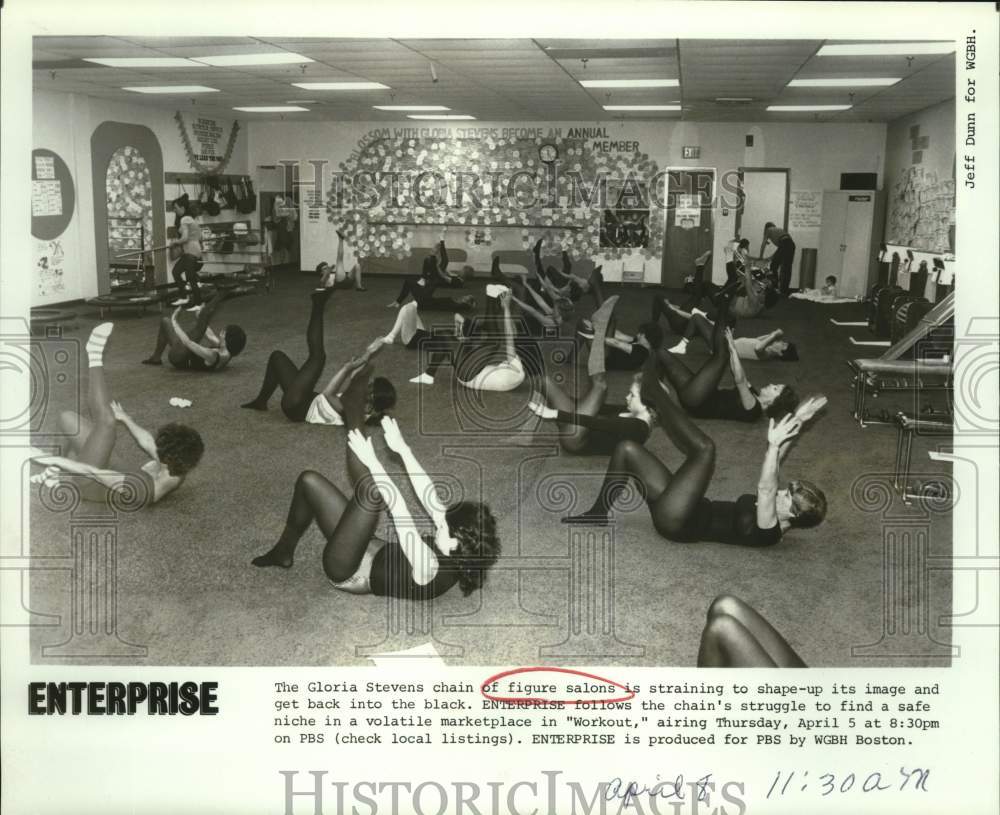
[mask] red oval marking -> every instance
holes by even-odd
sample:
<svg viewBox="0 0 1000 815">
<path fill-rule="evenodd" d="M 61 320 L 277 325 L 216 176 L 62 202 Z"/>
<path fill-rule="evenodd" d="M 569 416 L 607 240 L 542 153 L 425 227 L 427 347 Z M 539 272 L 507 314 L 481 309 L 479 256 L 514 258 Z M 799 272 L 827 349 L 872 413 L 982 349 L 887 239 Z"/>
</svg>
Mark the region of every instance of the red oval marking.
<svg viewBox="0 0 1000 815">
<path fill-rule="evenodd" d="M 523 667 L 502 672 L 490 677 L 481 684 L 480 691 L 485 698 L 493 701 L 514 704 L 528 704 L 539 703 L 563 705 L 575 705 L 583 703 L 601 702 L 612 703 L 628 701 L 634 698 L 637 693 L 616 682 L 593 674 L 571 669 L 552 667 Z M 486 687 L 492 683 L 504 678 L 521 674 L 540 672 L 550 672 L 574 675 L 594 680 L 620 688 L 625 691 L 626 695 L 613 698 L 596 697 L 588 699 L 560 700 L 535 696 L 531 697 L 524 696 L 514 697 L 497 696 L 487 692 Z"/>
</svg>

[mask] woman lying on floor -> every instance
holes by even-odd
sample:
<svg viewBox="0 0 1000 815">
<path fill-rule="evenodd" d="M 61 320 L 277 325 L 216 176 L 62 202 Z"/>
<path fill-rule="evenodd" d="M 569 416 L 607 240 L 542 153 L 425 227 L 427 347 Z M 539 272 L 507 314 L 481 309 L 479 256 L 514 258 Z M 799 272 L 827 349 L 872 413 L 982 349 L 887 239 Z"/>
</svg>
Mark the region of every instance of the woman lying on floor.
<svg viewBox="0 0 1000 815">
<path fill-rule="evenodd" d="M 404 279 L 400 292 L 396 299 L 387 304 L 387 308 L 399 308 L 411 296 L 422 310 L 445 310 L 456 311 L 471 310 L 475 308 L 475 299 L 469 295 L 458 298 L 439 298 L 434 296 L 435 289 L 441 286 L 454 288 L 463 286 L 462 279 L 447 273 L 448 255 L 443 240 L 438 245 L 437 255 L 429 255 L 424 258 L 420 275 Z"/>
<path fill-rule="evenodd" d="M 561 312 L 556 306 L 556 301 L 546 294 L 543 288 L 536 280 L 532 279 L 526 282 L 520 275 L 507 275 L 502 272 L 499 257 L 495 255 L 492 260 L 491 275 L 496 284 L 509 288 L 511 295 L 511 302 L 517 305 L 527 324 L 531 336 L 540 337 L 558 332 L 563 320 Z"/>
<path fill-rule="evenodd" d="M 487 504 L 463 501 L 451 507 L 442 506 L 433 482 L 416 459 L 393 420 L 384 418 L 380 427 L 366 426 L 370 439 L 360 430 L 364 424 L 356 395 L 367 376 L 355 379 L 345 396 L 349 434 L 346 464 L 353 491 L 350 498 L 321 474 L 307 470 L 298 477 L 283 532 L 272 550 L 252 560 L 254 566 L 291 568 L 297 543 L 314 520 L 326 539 L 322 560 L 324 571 L 335 588 L 354 594 L 371 594 L 429 601 L 458 584 L 465 596 L 480 588 L 500 552 L 495 519 Z M 418 505 L 409 508 L 402 492 L 384 468 L 378 450 L 384 455 L 387 448 L 401 458 Z M 382 511 L 389 511 L 397 540 L 388 542 L 374 536 Z M 422 524 L 408 511 L 413 508 L 430 518 L 430 524 Z"/>
<path fill-rule="evenodd" d="M 430 354 L 430 361 L 422 373 L 410 380 L 413 384 L 434 385 L 434 377 L 443 364 L 452 364 L 458 382 L 466 388 L 481 391 L 505 392 L 513 390 L 522 384 L 528 372 L 536 378 L 541 375 L 542 357 L 537 341 L 531 338 L 517 337 L 510 312 L 511 291 L 503 286 L 491 284 L 486 287 L 486 305 L 484 317 L 467 319 L 456 313 L 454 336 L 424 334 L 417 342 L 422 356 Z"/>
<path fill-rule="evenodd" d="M 765 667 L 802 668 L 808 667 L 788 643 L 766 619 L 745 602 L 735 597 L 723 595 L 715 599 L 709 608 L 698 655 L 697 667 Z"/>
<path fill-rule="evenodd" d="M 360 262 L 356 262 L 350 271 L 346 270 L 344 264 L 344 251 L 346 240 L 339 228 L 336 232 L 338 239 L 338 245 L 335 265 L 332 267 L 325 261 L 319 263 L 316 268 L 316 272 L 320 275 L 318 290 L 327 288 L 342 289 L 350 289 L 361 292 L 368 290 L 363 286 Z"/>
<path fill-rule="evenodd" d="M 663 333 L 657 322 L 647 322 L 640 325 L 634 335 L 627 334 L 617 329 L 612 306 L 606 321 L 606 327 L 603 332 L 605 351 L 605 363 L 607 370 L 618 371 L 637 371 L 643 367 L 650 354 L 659 350 L 663 341 Z M 576 335 L 581 339 L 592 344 L 595 340 L 594 317 L 590 319 L 580 319 Z M 617 303 L 618 297 L 616 296 L 607 301 Z M 594 314 L 603 313 L 603 305 Z"/>
<path fill-rule="evenodd" d="M 752 422 L 765 413 L 771 417 L 782 416 L 796 408 L 799 395 L 787 384 L 768 384 L 758 391 L 749 383 L 734 345 L 731 331 L 725 327 L 727 320 L 726 304 L 724 299 L 720 315 L 712 330 L 712 355 L 697 372 L 693 372 L 675 355 L 662 348 L 655 356 L 666 385 L 676 392 L 680 404 L 692 415 L 700 418 Z M 726 370 L 732 371 L 736 388 L 720 388 L 719 384 Z"/>
<path fill-rule="evenodd" d="M 755 496 L 747 493 L 734 501 L 710 500 L 704 497 L 715 470 L 715 445 L 656 384 L 644 387 L 644 397 L 654 404 L 663 428 L 686 458 L 674 474 L 649 451 L 633 441 L 622 441 L 614 451 L 603 483 L 594 505 L 583 514 L 564 517 L 563 523 L 607 525 L 616 498 L 633 482 L 637 483 L 649 506 L 654 528 L 662 537 L 675 542 L 708 541 L 755 547 L 768 546 L 778 542 L 788 527 L 811 527 L 821 522 L 826 514 L 826 498 L 822 491 L 809 481 L 791 481 L 786 489 L 778 489 L 780 464 L 801 428 L 827 403 L 824 397 L 808 399 L 800 405 L 795 415 L 789 414 L 776 423 L 772 418 L 768 431 L 768 443 Z"/>
<path fill-rule="evenodd" d="M 665 317 L 672 331 L 683 335 L 681 340 L 669 350 L 672 354 L 686 354 L 690 340 L 699 335 L 711 349 L 714 323 L 705 312 L 697 308 L 689 313 L 676 306 L 663 296 L 656 296 L 653 300 L 653 322 L 657 323 L 661 316 Z M 798 361 L 799 358 L 795 344 L 785 340 L 782 329 L 777 329 L 769 333 L 755 337 L 738 337 L 734 339 L 735 348 L 740 359 L 753 360 L 767 360 Z"/>
<path fill-rule="evenodd" d="M 278 387 L 282 388 L 281 409 L 289 421 L 343 427 L 343 406 L 339 397 L 353 376 L 381 349 L 383 342 L 381 338 L 370 344 L 361 357 L 351 359 L 340 368 L 320 392 L 313 391 L 325 367 L 326 357 L 324 339 L 324 308 L 332 293 L 331 287 L 311 293 L 312 304 L 306 335 L 308 354 L 306 361 L 298 368 L 283 351 L 273 351 L 269 357 L 260 391 L 255 398 L 240 407 L 266 412 L 269 399 Z M 395 390 L 380 394 L 378 410 L 383 413 L 395 404 Z"/>
<path fill-rule="evenodd" d="M 210 301 L 201 308 L 192 331 L 188 335 L 178 321 L 179 308 L 175 309 L 170 318 L 161 318 L 155 350 L 151 356 L 141 361 L 145 365 L 161 365 L 163 352 L 169 347 L 168 360 L 177 369 L 210 372 L 218 372 L 243 350 L 246 344 L 246 334 L 239 325 L 230 324 L 216 334 L 208 324 L 226 295 L 221 291 L 217 291 Z"/>
<path fill-rule="evenodd" d="M 572 273 L 572 261 L 565 249 L 561 252 L 563 269 L 561 273 L 552 266 L 544 267 L 541 256 L 541 249 L 544 238 L 539 238 L 533 248 L 533 256 L 535 264 L 536 278 L 539 284 L 549 296 L 553 303 L 561 299 L 568 300 L 572 303 L 578 301 L 583 294 L 592 291 L 593 283 L 593 275 L 586 278 Z M 600 301 L 595 305 L 600 306 Z"/>
<path fill-rule="evenodd" d="M 69 437 L 70 457 L 42 455 L 34 460 L 46 469 L 32 478 L 33 482 L 54 486 L 62 472 L 86 477 L 89 481 L 80 494 L 85 500 L 106 501 L 110 491 L 136 488 L 129 482 L 141 481 L 145 489 L 137 493 L 145 505 L 157 502 L 180 486 L 188 472 L 196 466 L 205 450 L 200 434 L 185 425 L 170 423 L 160 428 L 154 435 L 137 424 L 111 396 L 104 376 L 103 357 L 105 347 L 114 327 L 112 323 L 103 323 L 94 328 L 86 345 L 89 363 L 87 397 L 90 420 L 70 411 L 63 412 L 59 418 L 60 432 Z M 118 421 L 125 426 L 138 446 L 150 459 L 136 473 L 125 473 L 107 469 L 116 443 Z"/>
<path fill-rule="evenodd" d="M 624 405 L 606 405 L 607 387 L 605 372 L 606 346 L 600 339 L 605 331 L 618 296 L 609 299 L 593 316 L 595 339 L 591 346 L 588 362 L 588 373 L 591 379 L 590 390 L 578 404 L 549 376 L 543 376 L 544 398 L 535 394 L 528 408 L 543 419 L 557 421 L 560 430 L 559 445 L 568 453 L 578 455 L 611 455 L 621 441 L 629 441 L 641 445 L 646 441 L 657 418 L 651 404 L 644 401 L 640 393 L 641 374 L 636 376 L 626 396 Z"/>
</svg>

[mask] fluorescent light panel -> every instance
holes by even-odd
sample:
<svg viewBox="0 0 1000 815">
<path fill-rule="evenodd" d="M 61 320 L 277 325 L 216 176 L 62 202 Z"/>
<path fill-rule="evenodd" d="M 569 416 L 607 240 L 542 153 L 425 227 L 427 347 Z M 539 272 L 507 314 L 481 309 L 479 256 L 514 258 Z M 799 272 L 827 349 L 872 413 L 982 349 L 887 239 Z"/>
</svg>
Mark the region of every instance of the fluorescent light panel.
<svg viewBox="0 0 1000 815">
<path fill-rule="evenodd" d="M 716 97 L 714 101 L 721 102 L 748 102 L 753 101 L 753 97 Z"/>
<path fill-rule="evenodd" d="M 374 109 L 385 111 L 411 111 L 416 112 L 420 111 L 424 112 L 437 111 L 450 111 L 449 107 L 438 105 L 373 105 Z"/>
<path fill-rule="evenodd" d="M 607 105 L 603 106 L 604 110 L 609 111 L 680 111 L 682 107 L 678 104 L 674 105 Z"/>
<path fill-rule="evenodd" d="M 617 80 L 580 80 L 580 84 L 584 87 L 591 88 L 641 88 L 664 87 L 676 87 L 680 84 L 678 79 L 621 79 Z"/>
<path fill-rule="evenodd" d="M 85 61 L 109 67 L 135 68 L 152 67 L 198 67 L 199 64 L 186 58 L 164 57 L 118 58 L 82 58 Z"/>
<path fill-rule="evenodd" d="M 289 52 L 268 52 L 266 53 L 222 55 L 197 57 L 190 58 L 197 63 L 219 67 L 290 64 L 309 63 L 315 61 L 302 55 Z"/>
<path fill-rule="evenodd" d="M 343 82 L 312 82 L 290 83 L 294 86 L 302 89 L 313 90 L 342 90 L 346 91 L 361 90 L 390 90 L 389 86 L 377 82 L 359 81 L 345 81 Z"/>
<path fill-rule="evenodd" d="M 309 109 L 296 105 L 288 105 L 284 106 L 252 106 L 234 107 L 233 110 L 248 112 L 305 112 Z"/>
<path fill-rule="evenodd" d="M 766 108 L 767 111 L 782 112 L 807 112 L 830 111 L 841 111 L 850 109 L 852 105 L 771 105 Z"/>
<path fill-rule="evenodd" d="M 788 83 L 788 87 L 854 87 L 877 86 L 892 86 L 902 79 L 900 78 L 807 78 L 805 79 L 793 79 Z"/>
<path fill-rule="evenodd" d="M 406 117 L 408 118 L 418 120 L 475 120 L 474 116 L 462 114 L 411 114 Z"/>
<path fill-rule="evenodd" d="M 944 54 L 955 52 L 956 47 L 953 42 L 871 42 L 869 43 L 860 43 L 825 45 L 817 52 L 816 56 L 874 56 L 895 55 Z"/>
<path fill-rule="evenodd" d="M 179 94 L 200 93 L 219 92 L 219 89 L 209 87 L 200 85 L 175 85 L 171 86 L 146 86 L 124 87 L 121 89 L 132 92 L 151 94 Z"/>
</svg>

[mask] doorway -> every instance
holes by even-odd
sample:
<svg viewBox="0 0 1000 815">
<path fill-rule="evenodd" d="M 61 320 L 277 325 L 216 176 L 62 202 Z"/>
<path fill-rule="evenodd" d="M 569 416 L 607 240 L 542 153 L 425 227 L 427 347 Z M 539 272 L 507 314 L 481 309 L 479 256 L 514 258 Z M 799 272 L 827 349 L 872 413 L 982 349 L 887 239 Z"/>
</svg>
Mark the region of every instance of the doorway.
<svg viewBox="0 0 1000 815">
<path fill-rule="evenodd" d="M 765 223 L 772 222 L 787 230 L 788 223 L 788 210 L 790 194 L 790 168 L 758 168 L 740 167 L 738 174 L 738 205 L 736 215 L 736 233 L 733 237 L 747 238 L 750 242 L 751 256 L 757 254 L 763 241 Z"/>
<path fill-rule="evenodd" d="M 697 257 L 712 249 L 714 240 L 713 203 L 715 184 L 715 169 L 680 169 L 669 171 L 667 181 L 667 199 L 664 249 L 662 258 L 661 283 L 671 288 L 683 288 L 685 277 L 694 273 L 694 262 Z"/>
</svg>

